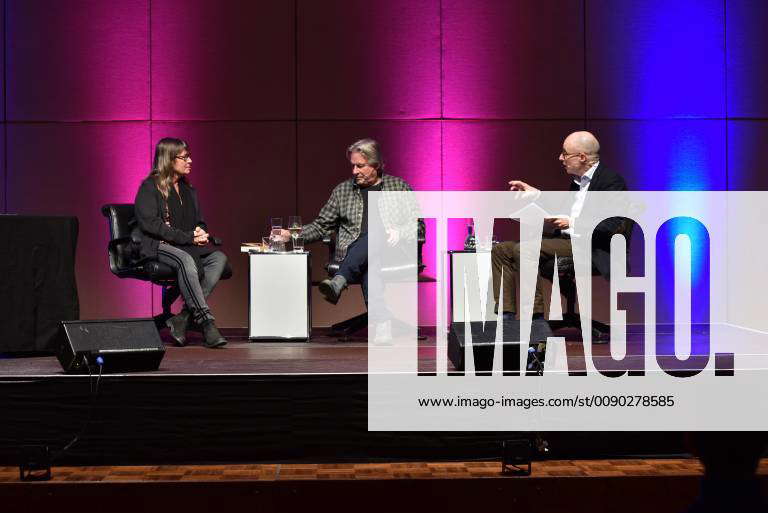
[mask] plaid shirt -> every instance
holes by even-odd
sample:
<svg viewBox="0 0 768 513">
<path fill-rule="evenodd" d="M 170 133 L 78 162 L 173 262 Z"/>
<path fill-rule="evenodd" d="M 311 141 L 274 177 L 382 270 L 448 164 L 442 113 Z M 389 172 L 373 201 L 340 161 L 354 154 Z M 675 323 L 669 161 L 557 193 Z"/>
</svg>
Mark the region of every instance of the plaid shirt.
<svg viewBox="0 0 768 513">
<path fill-rule="evenodd" d="M 326 235 L 334 231 L 338 231 L 335 256 L 335 260 L 342 261 L 346 255 L 348 247 L 360 236 L 362 223 L 364 205 L 360 187 L 355 184 L 354 179 L 348 179 L 338 185 L 334 188 L 328 201 L 321 209 L 316 219 L 303 227 L 302 234 L 306 243 L 320 240 Z M 380 202 L 379 209 L 385 226 L 389 227 L 403 224 L 411 217 L 403 215 L 409 213 L 409 209 L 416 209 L 415 203 L 409 202 L 408 208 L 403 209 L 401 205 L 394 205 L 392 201 L 386 201 Z M 382 191 L 413 191 L 403 179 L 387 174 L 382 174 Z M 420 221 L 419 230 L 423 229 Z M 406 232 L 402 236 L 409 236 Z"/>
</svg>

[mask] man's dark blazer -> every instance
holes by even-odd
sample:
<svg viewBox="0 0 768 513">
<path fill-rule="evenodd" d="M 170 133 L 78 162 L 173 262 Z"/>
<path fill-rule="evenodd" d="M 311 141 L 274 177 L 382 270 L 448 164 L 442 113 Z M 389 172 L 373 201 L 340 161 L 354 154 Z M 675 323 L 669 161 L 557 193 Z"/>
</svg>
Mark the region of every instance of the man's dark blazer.
<svg viewBox="0 0 768 513">
<path fill-rule="evenodd" d="M 592 245 L 592 264 L 604 277 L 609 278 L 610 272 L 610 239 L 617 231 L 624 230 L 628 234 L 632 226 L 625 226 L 619 218 L 609 218 L 600 223 L 593 234 Z M 590 200 L 590 193 L 594 191 L 627 191 L 626 183 L 622 176 L 612 171 L 600 162 L 595 170 L 585 197 L 585 206 Z M 571 180 L 569 191 L 578 191 L 580 186 Z"/>
</svg>

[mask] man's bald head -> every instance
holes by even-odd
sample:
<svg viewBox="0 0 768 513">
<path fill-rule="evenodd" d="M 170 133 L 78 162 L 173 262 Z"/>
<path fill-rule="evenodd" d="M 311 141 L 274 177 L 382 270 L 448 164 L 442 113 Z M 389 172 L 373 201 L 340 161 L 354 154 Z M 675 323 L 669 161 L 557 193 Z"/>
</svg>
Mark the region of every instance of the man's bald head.
<svg viewBox="0 0 768 513">
<path fill-rule="evenodd" d="M 593 166 L 599 159 L 599 154 L 600 146 L 598 140 L 592 133 L 585 131 L 576 131 L 567 136 L 563 143 L 563 150 L 559 158 L 565 168 L 567 173 L 576 176 L 581 176 Z"/>
<path fill-rule="evenodd" d="M 570 153 L 583 153 L 589 156 L 599 156 L 600 145 L 596 137 L 591 133 L 587 131 L 576 131 L 567 136 L 564 142 L 564 148 Z"/>
</svg>

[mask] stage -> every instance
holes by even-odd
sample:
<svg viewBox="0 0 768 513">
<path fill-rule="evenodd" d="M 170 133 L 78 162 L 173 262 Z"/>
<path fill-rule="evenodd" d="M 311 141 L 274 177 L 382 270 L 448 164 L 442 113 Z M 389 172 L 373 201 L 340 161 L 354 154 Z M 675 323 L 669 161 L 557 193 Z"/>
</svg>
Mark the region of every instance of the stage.
<svg viewBox="0 0 768 513">
<path fill-rule="evenodd" d="M 248 342 L 244 331 L 228 330 L 229 345 L 219 351 L 202 348 L 200 336 L 192 333 L 188 347 L 173 347 L 163 330 L 167 351 L 158 371 L 102 376 L 91 422 L 78 443 L 56 464 L 99 465 L 279 462 L 343 462 L 485 460 L 499 458 L 501 441 L 530 434 L 513 432 L 369 432 L 367 428 L 367 341 L 361 337 L 343 342 L 317 329 L 309 342 Z M 48 445 L 54 453 L 79 433 L 89 414 L 90 387 L 95 385 L 96 377 L 64 374 L 54 356 L 0 359 L 0 410 L 5 420 L 0 428 L 0 464 L 16 464 L 18 448 L 25 445 Z M 549 457 L 576 458 L 671 456 L 686 453 L 681 432 L 560 432 L 544 434 L 551 448 Z M 434 371 L 435 353 L 434 334 L 419 344 L 420 371 Z M 597 351 L 607 351 L 607 346 L 595 346 Z"/>
</svg>

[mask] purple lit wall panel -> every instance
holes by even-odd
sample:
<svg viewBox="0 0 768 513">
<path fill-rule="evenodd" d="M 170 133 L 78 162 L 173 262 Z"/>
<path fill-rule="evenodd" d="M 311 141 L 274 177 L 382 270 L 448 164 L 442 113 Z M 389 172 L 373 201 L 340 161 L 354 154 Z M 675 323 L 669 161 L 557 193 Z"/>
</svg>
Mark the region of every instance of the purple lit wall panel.
<svg viewBox="0 0 768 513">
<path fill-rule="evenodd" d="M 768 97 L 765 93 L 768 89 L 768 49 L 765 38 L 765 28 L 768 24 L 768 3 L 748 0 L 727 0 L 726 5 L 727 13 L 726 17 L 728 89 L 728 113 L 730 117 L 768 117 Z"/>
<path fill-rule="evenodd" d="M 248 278 L 247 258 L 239 252 L 241 242 L 260 240 L 267 232 L 267 217 L 274 215 L 288 216 L 296 212 L 295 199 L 296 183 L 295 179 L 294 124 L 287 122 L 172 122 L 152 124 L 152 143 L 167 136 L 184 138 L 189 144 L 193 160 L 190 181 L 198 190 L 202 210 L 212 234 L 223 239 L 222 249 L 228 257 L 233 268 L 234 278 L 221 283 L 211 297 L 210 305 L 221 326 L 247 326 Z M 156 312 L 160 311 L 160 301 L 155 301 L 154 307 Z"/>
<path fill-rule="evenodd" d="M 558 159 L 563 140 L 567 134 L 582 127 L 581 123 L 560 121 L 445 121 L 444 126 L 443 146 L 444 156 L 444 190 L 457 190 L 498 191 L 509 190 L 508 182 L 513 179 L 519 179 L 544 190 L 567 190 L 568 180 Z M 449 226 L 448 243 L 450 249 L 461 249 L 466 235 L 466 222 L 456 222 Z"/>
<path fill-rule="evenodd" d="M 286 0 L 267 0 L 258 2 L 194 0 L 152 0 L 152 118 L 158 120 L 239 120 L 288 119 L 294 116 L 294 3 Z"/>
<path fill-rule="evenodd" d="M 435 282 L 419 283 L 418 294 L 418 326 L 435 326 L 437 317 L 436 316 L 435 306 L 437 302 L 437 287 Z"/>
<path fill-rule="evenodd" d="M 601 144 L 601 161 L 625 177 L 630 190 L 725 190 L 727 185 L 725 167 L 725 121 L 695 120 L 668 120 L 664 121 L 594 121 L 591 125 Z"/>
<path fill-rule="evenodd" d="M 71 0 L 66 2 L 37 0 L 7 0 L 6 11 L 6 68 L 7 119 L 14 120 L 76 121 L 81 120 L 126 120 L 147 119 L 149 115 L 149 65 L 148 0 L 124 0 L 120 2 L 106 2 L 98 0 Z"/>
<path fill-rule="evenodd" d="M 6 196 L 5 191 L 6 178 L 5 157 L 5 136 L 6 124 L 2 123 L 0 126 L 0 136 L 2 139 L 0 142 L 0 213 L 5 213 Z"/>
<path fill-rule="evenodd" d="M 139 181 L 147 174 L 150 164 L 148 152 L 149 130 L 146 123 L 99 123 L 95 124 L 8 124 L 8 211 L 21 214 L 42 215 L 73 215 L 79 219 L 79 233 L 76 268 L 81 314 L 83 318 L 141 317 L 151 314 L 150 285 L 137 280 L 120 279 L 109 272 L 107 253 L 109 234 L 107 222 L 100 212 L 101 206 L 107 203 L 132 203 Z"/>
<path fill-rule="evenodd" d="M 6 36 L 5 29 L 5 0 L 0 0 L 0 55 L 5 56 L 5 40 Z M 5 109 L 5 83 L 0 89 L 0 120 L 4 121 L 6 116 Z M 5 76 L 5 70 L 0 68 L 0 72 Z M 2 60 L 3 66 L 5 62 L 5 57 Z"/>
<path fill-rule="evenodd" d="M 362 2 L 357 0 L 298 0 L 299 46 L 299 118 L 332 119 L 420 118 L 440 116 L 440 17 L 438 0 L 379 0 Z"/>
<path fill-rule="evenodd" d="M 768 190 L 768 174 L 765 170 L 765 150 L 768 139 L 768 120 L 758 121 L 728 121 L 728 190 Z"/>
<path fill-rule="evenodd" d="M 379 141 L 386 164 L 386 171 L 404 179 L 416 190 L 440 190 L 441 179 L 440 126 L 438 121 L 362 121 L 334 122 L 308 121 L 299 123 L 299 142 L 298 157 L 299 171 L 298 196 L 301 215 L 311 221 L 327 200 L 333 187 L 342 181 L 352 177 L 351 168 L 346 157 L 346 149 L 352 142 L 365 137 L 371 137 Z"/>
<path fill-rule="evenodd" d="M 468 2 L 461 0 L 445 0 L 443 4 L 444 78 L 444 116 L 448 118 L 578 118 L 584 117 L 583 30 L 583 1 L 548 0 L 533 2 L 526 0 L 479 0 Z"/>
<path fill-rule="evenodd" d="M 592 118 L 719 117 L 724 115 L 725 82 L 724 55 L 724 12 L 722 0 L 678 0 L 661 4 L 644 0 L 590 0 L 587 5 L 586 35 L 587 53 L 587 115 Z"/>
<path fill-rule="evenodd" d="M 569 133 L 582 127 L 582 122 L 558 121 L 445 121 L 444 126 L 444 190 L 508 190 L 508 180 L 519 179 L 542 189 L 567 190 L 568 180 L 558 159 L 563 140 Z"/>
</svg>

